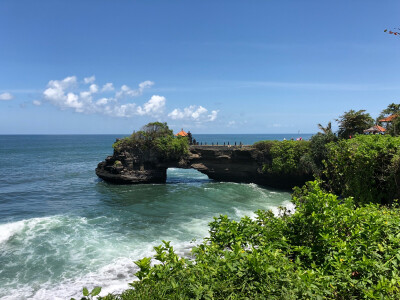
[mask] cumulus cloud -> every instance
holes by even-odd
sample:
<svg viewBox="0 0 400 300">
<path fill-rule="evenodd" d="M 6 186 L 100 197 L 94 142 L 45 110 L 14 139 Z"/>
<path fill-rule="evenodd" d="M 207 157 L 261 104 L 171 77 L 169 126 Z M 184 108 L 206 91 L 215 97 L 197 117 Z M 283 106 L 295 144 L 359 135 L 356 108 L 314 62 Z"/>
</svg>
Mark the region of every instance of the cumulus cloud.
<svg viewBox="0 0 400 300">
<path fill-rule="evenodd" d="M 175 109 L 167 115 L 172 119 L 177 120 L 191 120 L 201 122 L 213 121 L 217 118 L 218 112 L 219 111 L 214 110 L 209 113 L 207 109 L 202 106 L 191 105 L 191 106 L 184 108 L 183 110 L 179 109 Z"/>
<path fill-rule="evenodd" d="M 101 90 L 102 92 L 106 92 L 113 91 L 114 89 L 113 83 L 108 83 L 104 84 Z"/>
<path fill-rule="evenodd" d="M 15 97 L 10 93 L 6 92 L 1 94 L 0 95 L 0 100 L 6 101 L 11 100 Z"/>
<path fill-rule="evenodd" d="M 157 95 L 153 95 L 149 101 L 143 105 L 143 108 L 139 106 L 137 110 L 138 114 L 141 115 L 146 115 L 157 116 L 163 113 L 165 106 L 166 101 L 165 97 Z"/>
<path fill-rule="evenodd" d="M 136 115 L 137 115 L 137 108 L 135 103 L 129 103 L 127 104 L 118 105 L 110 106 L 105 106 L 104 109 L 104 114 L 109 115 L 115 117 L 132 117 Z"/>
<path fill-rule="evenodd" d="M 113 83 L 105 83 L 100 90 L 97 84 L 93 83 L 95 80 L 95 76 L 84 78 L 84 84 L 91 84 L 83 90 L 79 89 L 78 79 L 73 75 L 62 80 L 50 80 L 47 86 L 43 93 L 44 100 L 48 101 L 52 104 L 62 109 L 72 109 L 76 112 L 81 113 L 98 113 L 116 117 L 131 117 L 136 115 L 141 116 L 159 116 L 164 112 L 166 100 L 164 96 L 154 95 L 146 102 L 141 107 L 134 103 L 120 103 L 119 101 L 122 96 L 127 96 L 132 97 L 141 95 L 144 89 L 151 87 L 154 83 L 150 81 L 139 82 L 138 89 L 134 90 L 125 85 L 122 86 L 120 91 L 116 92 L 113 97 L 103 97 L 100 93 L 114 91 Z M 41 105 L 40 101 L 35 100 L 32 104 Z"/>
<path fill-rule="evenodd" d="M 218 112 L 217 110 L 213 110 L 209 115 L 207 115 L 209 121 L 213 121 L 217 118 Z"/>
<path fill-rule="evenodd" d="M 138 89 L 131 89 L 129 86 L 125 85 L 121 86 L 120 90 L 116 93 L 116 97 L 118 98 L 127 97 L 136 97 L 142 95 L 144 90 L 147 88 L 149 88 L 154 85 L 154 82 L 150 81 L 145 81 L 140 83 Z"/>
<path fill-rule="evenodd" d="M 93 83 L 95 80 L 95 76 L 93 75 L 94 76 L 84 78 L 84 83 L 87 84 Z"/>
<path fill-rule="evenodd" d="M 102 98 L 96 101 L 96 105 L 105 105 L 114 99 L 110 98 L 104 98 L 106 97 Z"/>
<path fill-rule="evenodd" d="M 77 79 L 74 75 L 61 80 L 52 80 L 48 83 L 48 87 L 43 93 L 44 98 L 49 101 L 53 104 L 63 109 L 70 108 L 74 108 L 78 112 L 83 112 L 83 102 L 79 101 L 79 96 L 72 92 L 65 92 L 74 87 L 77 83 Z"/>
<path fill-rule="evenodd" d="M 32 103 L 37 106 L 40 106 L 42 104 L 41 101 L 37 100 L 34 100 Z"/>
<path fill-rule="evenodd" d="M 142 104 L 130 103 L 126 103 L 130 98 L 142 95 L 144 91 L 155 84 L 151 81 L 144 81 L 138 84 L 137 89 L 132 89 L 128 86 L 124 85 L 110 96 L 110 92 L 114 90 L 114 84 L 109 82 L 103 85 L 94 84 L 95 76 L 84 78 L 84 85 L 82 85 L 82 81 L 78 81 L 75 75 L 59 80 L 51 80 L 43 92 L 43 100 L 44 100 L 62 109 L 70 109 L 78 113 L 92 114 L 94 113 L 117 117 L 149 116 L 156 117 L 165 116 L 166 104 L 166 98 L 159 95 L 154 95 L 146 102 Z M 198 123 L 214 121 L 217 117 L 219 111 L 214 110 L 210 112 L 203 106 L 192 105 L 183 109 L 176 108 L 167 115 L 172 119 L 177 120 L 190 120 Z M 33 105 L 42 105 L 41 101 L 35 100 Z"/>
</svg>

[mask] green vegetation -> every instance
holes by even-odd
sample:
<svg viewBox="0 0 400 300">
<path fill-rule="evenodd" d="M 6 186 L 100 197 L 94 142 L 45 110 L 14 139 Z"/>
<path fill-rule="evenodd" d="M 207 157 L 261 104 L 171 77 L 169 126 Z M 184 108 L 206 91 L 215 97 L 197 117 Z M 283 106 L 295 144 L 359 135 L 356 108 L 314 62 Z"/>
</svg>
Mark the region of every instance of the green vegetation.
<svg viewBox="0 0 400 300">
<path fill-rule="evenodd" d="M 323 161 L 327 158 L 328 152 L 326 145 L 331 142 L 338 141 L 337 137 L 331 132 L 326 134 L 319 133 L 315 135 L 308 141 L 261 141 L 254 144 L 255 148 L 260 151 L 265 162 L 263 166 L 263 172 L 267 174 L 276 175 L 307 175 L 312 174 L 316 177 L 321 177 L 324 168 Z"/>
<path fill-rule="evenodd" d="M 400 138 L 386 135 L 360 135 L 355 138 L 348 140 L 341 140 L 335 143 L 330 143 L 327 147 L 328 153 L 325 162 L 325 167 L 324 174 L 329 187 L 333 191 L 344 196 L 354 196 L 358 203 L 380 203 L 387 204 L 400 197 Z"/>
<path fill-rule="evenodd" d="M 113 144 L 114 151 L 118 151 L 132 149 L 143 152 L 148 150 L 156 152 L 159 159 L 178 159 L 188 153 L 188 147 L 189 147 L 187 138 L 183 137 L 177 137 L 173 135 L 173 131 L 169 129 L 167 123 L 153 122 L 142 127 L 140 131 L 135 132 L 129 137 L 119 140 Z"/>
<path fill-rule="evenodd" d="M 307 171 L 302 162 L 302 158 L 308 151 L 309 153 L 310 143 L 307 141 L 284 141 L 280 142 L 276 142 L 272 143 L 270 149 L 269 147 L 269 152 L 272 160 L 270 164 L 265 164 L 262 171 L 274 174 L 301 174 Z M 264 147 L 267 148 L 269 143 L 265 143 Z M 263 143 L 259 143 L 259 148 L 261 144 Z"/>
<path fill-rule="evenodd" d="M 393 104 L 389 104 L 387 108 L 383 110 L 377 119 L 377 123 L 381 119 L 394 115 L 400 116 L 400 104 L 391 103 Z M 391 122 L 386 123 L 386 128 L 387 132 L 386 133 L 394 136 L 398 136 L 400 133 L 400 118 L 396 118 Z"/>
<path fill-rule="evenodd" d="M 189 258 L 179 257 L 169 242 L 163 241 L 162 245 L 155 247 L 156 254 L 153 258 L 147 257 L 135 262 L 140 269 L 136 274 L 139 280 L 131 283 L 132 288 L 119 295 L 111 295 L 101 298 L 109 300 L 118 299 L 400 299 L 400 210 L 398 202 L 400 195 L 400 137 L 389 136 L 400 132 L 400 117 L 386 125 L 388 135 L 359 135 L 367 128 L 373 125 L 373 119 L 363 110 L 357 111 L 351 110 L 338 118 L 339 126 L 338 136 L 333 133 L 331 122 L 325 127 L 318 123 L 322 132 L 315 135 L 308 141 L 262 141 L 254 144 L 259 160 L 264 161 L 263 172 L 270 175 L 313 175 L 319 179 L 293 191 L 292 200 L 297 209 L 293 213 L 283 208 L 277 217 L 270 211 L 259 210 L 255 219 L 244 217 L 239 223 L 221 215 L 210 224 L 210 236 L 192 250 L 193 256 Z M 171 158 L 185 150 L 171 134 L 154 137 L 150 145 Z M 400 105 L 391 104 L 382 113 L 381 117 L 399 113 Z M 138 143 L 136 136 L 122 143 Z"/>
<path fill-rule="evenodd" d="M 324 167 L 324 162 L 327 158 L 328 154 L 328 150 L 326 146 L 327 144 L 337 142 L 338 138 L 334 135 L 332 131 L 328 131 L 323 133 L 318 133 L 310 138 L 310 151 L 308 155 L 310 163 L 310 167 L 313 174 L 317 177 L 321 177 Z"/>
<path fill-rule="evenodd" d="M 356 207 L 353 198 L 340 199 L 336 196 L 322 190 L 318 182 L 309 182 L 306 187 L 296 189 L 292 199 L 296 206 L 296 211 L 292 214 L 282 208 L 280 217 L 275 217 L 271 211 L 258 211 L 256 219 L 244 218 L 239 222 L 231 220 L 226 216 L 221 216 L 210 223 L 210 237 L 193 249 L 194 258 L 179 258 L 168 241 L 155 248 L 158 264 L 151 266 L 149 257 L 135 262 L 141 268 L 137 275 L 140 280 L 131 284 L 133 288 L 126 291 L 119 295 L 109 295 L 101 299 L 298 299 L 400 299 L 400 211 L 398 207 L 389 208 L 371 204 L 361 207 Z"/>
<path fill-rule="evenodd" d="M 332 133 L 324 134 L 320 133 L 313 136 L 310 141 L 265 141 L 256 143 L 255 147 L 262 153 L 266 162 L 262 170 L 267 174 L 280 175 L 289 174 L 293 175 L 312 174 L 317 178 L 322 178 L 326 183 L 326 188 L 330 191 L 345 197 L 353 196 L 358 205 L 365 203 L 374 203 L 389 204 L 400 197 L 400 138 L 387 135 L 357 135 L 353 138 L 340 140 Z"/>
<path fill-rule="evenodd" d="M 338 134 L 339 138 L 347 138 L 352 137 L 356 134 L 362 134 L 364 130 L 374 125 L 374 121 L 370 115 L 363 110 L 356 111 L 352 110 L 346 112 L 336 120 L 339 124 L 339 129 Z"/>
<path fill-rule="evenodd" d="M 83 297 L 82 296 L 81 300 L 90 300 L 95 299 L 94 297 L 98 296 L 101 291 L 102 288 L 100 287 L 94 287 L 92 291 L 90 293 L 89 291 L 85 286 L 82 291 Z M 73 298 L 71 298 L 71 300 L 76 300 Z"/>
</svg>

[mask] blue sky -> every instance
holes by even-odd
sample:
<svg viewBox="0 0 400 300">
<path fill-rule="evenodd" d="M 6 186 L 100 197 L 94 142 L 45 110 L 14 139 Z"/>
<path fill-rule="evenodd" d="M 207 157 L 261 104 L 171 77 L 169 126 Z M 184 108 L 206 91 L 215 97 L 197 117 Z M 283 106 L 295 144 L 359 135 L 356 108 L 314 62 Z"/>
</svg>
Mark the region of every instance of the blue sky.
<svg viewBox="0 0 400 300">
<path fill-rule="evenodd" d="M 0 134 L 44 134 L 129 133 L 154 120 L 165 121 L 176 131 L 182 127 L 195 133 L 316 133 L 318 123 L 326 124 L 350 109 L 366 109 L 374 118 L 391 102 L 399 103 L 400 83 L 400 37 L 387 34 L 382 30 L 400 27 L 400 1 L 266 1 L 172 1 L 27 1 L 1 0 L 0 5 Z"/>
</svg>

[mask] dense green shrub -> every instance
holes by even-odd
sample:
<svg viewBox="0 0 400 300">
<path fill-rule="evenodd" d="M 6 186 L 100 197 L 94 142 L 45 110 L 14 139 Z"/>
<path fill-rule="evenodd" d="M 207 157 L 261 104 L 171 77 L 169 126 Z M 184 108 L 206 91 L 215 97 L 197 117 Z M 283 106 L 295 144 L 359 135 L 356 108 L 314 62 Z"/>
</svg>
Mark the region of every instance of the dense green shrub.
<svg viewBox="0 0 400 300">
<path fill-rule="evenodd" d="M 325 173 L 328 185 L 334 192 L 344 196 L 353 196 L 358 203 L 389 203 L 400 196 L 400 138 L 388 136 L 374 135 L 361 135 L 349 140 L 341 140 L 336 143 L 332 143 L 328 145 L 328 154 L 325 163 Z"/>
<path fill-rule="evenodd" d="M 310 141 L 261 141 L 254 144 L 254 147 L 262 153 L 264 161 L 263 171 L 267 173 L 283 175 L 306 174 L 312 174 L 316 177 L 321 177 L 324 167 L 323 161 L 327 158 L 327 153 L 328 153 L 326 145 L 331 142 L 339 140 L 331 131 L 327 130 L 325 134 L 319 133 L 311 137 Z"/>
<path fill-rule="evenodd" d="M 178 159 L 188 153 L 189 144 L 187 137 L 177 137 L 173 135 L 173 131 L 169 129 L 167 123 L 153 122 L 142 127 L 140 131 L 134 132 L 131 136 L 119 140 L 113 144 L 114 151 L 118 151 L 130 149 L 145 151 L 151 150 L 156 151 L 160 159 Z"/>
<path fill-rule="evenodd" d="M 183 137 L 179 136 L 178 137 L 172 136 L 167 136 L 165 137 L 161 137 L 157 139 L 156 138 L 155 144 L 156 148 L 159 153 L 162 153 L 163 158 L 168 159 L 178 159 L 182 157 L 182 155 L 187 154 L 188 152 L 188 141 L 187 137 Z"/>
<path fill-rule="evenodd" d="M 279 141 L 273 140 L 267 140 L 263 141 L 260 141 L 253 144 L 254 147 L 260 151 L 268 153 L 270 153 L 271 148 L 277 143 L 279 143 Z"/>
<path fill-rule="evenodd" d="M 308 173 L 308 168 L 303 164 L 301 159 L 305 154 L 309 152 L 310 143 L 307 141 L 283 141 L 279 142 L 275 142 L 271 147 L 269 151 L 273 162 L 269 166 L 267 163 L 264 167 L 264 171 L 269 173 L 276 174 L 297 174 Z"/>
<path fill-rule="evenodd" d="M 327 159 L 328 151 L 326 145 L 332 142 L 336 142 L 338 139 L 333 133 L 328 131 L 328 133 L 323 134 L 319 133 L 312 136 L 310 140 L 310 150 L 308 154 L 311 160 L 310 167 L 314 176 L 321 177 L 324 166 L 323 161 Z"/>
<path fill-rule="evenodd" d="M 221 216 L 210 223 L 210 237 L 192 250 L 194 255 L 192 259 L 178 257 L 169 242 L 155 248 L 158 264 L 151 266 L 149 257 L 136 262 L 140 269 L 137 275 L 140 280 L 132 283 L 133 288 L 119 295 L 110 295 L 102 299 L 367 299 L 400 299 L 400 210 L 396 206 L 391 209 L 372 204 L 357 209 L 352 198 L 340 199 L 334 195 L 323 191 L 317 182 L 312 182 L 302 189 L 297 189 L 293 196 L 293 201 L 296 205 L 296 212 L 290 214 L 285 210 L 281 210 L 281 217 L 277 217 L 270 211 L 258 211 L 255 220 L 245 217 L 239 222 L 234 221 L 225 216 Z"/>
</svg>

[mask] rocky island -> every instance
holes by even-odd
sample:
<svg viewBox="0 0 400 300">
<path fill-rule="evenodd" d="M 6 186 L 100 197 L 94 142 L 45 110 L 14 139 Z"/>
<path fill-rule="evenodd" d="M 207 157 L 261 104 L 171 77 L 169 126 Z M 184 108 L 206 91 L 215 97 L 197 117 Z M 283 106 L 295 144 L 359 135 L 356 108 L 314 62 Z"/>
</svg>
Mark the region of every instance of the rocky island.
<svg viewBox="0 0 400 300">
<path fill-rule="evenodd" d="M 98 164 L 96 171 L 97 176 L 108 182 L 119 184 L 160 183 L 166 183 L 168 168 L 193 168 L 205 174 L 211 179 L 218 181 L 244 183 L 254 183 L 279 188 L 290 188 L 299 185 L 312 178 L 311 175 L 294 173 L 276 175 L 265 172 L 265 165 L 271 164 L 272 159 L 268 151 L 263 151 L 254 146 L 211 146 L 189 145 L 187 139 L 174 136 L 165 123 L 156 123 L 147 125 L 130 137 L 122 140 L 118 140 L 114 145 L 114 153 Z"/>
</svg>

